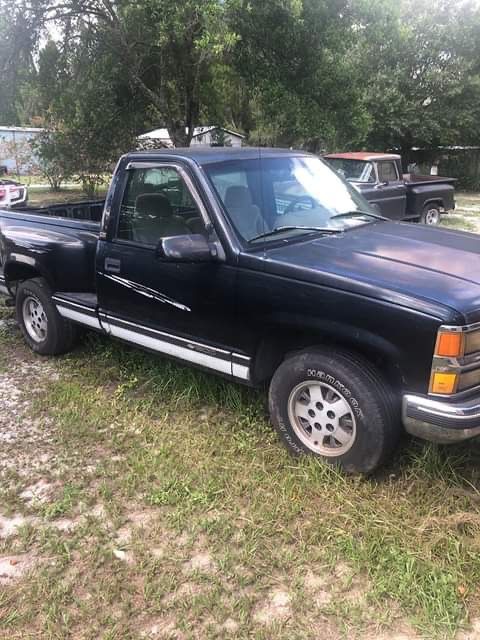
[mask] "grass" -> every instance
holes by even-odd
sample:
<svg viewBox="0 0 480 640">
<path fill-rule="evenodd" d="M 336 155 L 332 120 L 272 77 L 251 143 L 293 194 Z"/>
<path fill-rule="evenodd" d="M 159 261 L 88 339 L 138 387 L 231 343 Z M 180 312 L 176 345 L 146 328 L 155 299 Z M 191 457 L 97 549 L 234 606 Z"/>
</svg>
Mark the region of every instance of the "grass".
<svg viewBox="0 0 480 640">
<path fill-rule="evenodd" d="M 0 375 L 16 375 L 29 403 L 22 420 L 22 438 L 11 451 L 19 467 L 0 470 L 0 516 L 24 515 L 25 521 L 15 535 L 0 541 L 0 555 L 34 556 L 36 563 L 33 573 L 0 589 L 0 637 L 29 638 L 250 638 L 279 640 L 329 638 L 384 638 L 401 631 L 406 638 L 453 638 L 459 628 L 479 619 L 480 551 L 480 445 L 475 441 L 445 448 L 407 439 L 390 465 L 370 478 L 347 477 L 316 460 L 291 458 L 280 445 L 267 420 L 265 393 L 251 390 L 89 334 L 72 354 L 55 360 L 42 360 L 29 353 L 11 324 L 0 325 Z M 21 459 L 31 454 L 30 430 L 43 465 L 24 476 Z M 40 480 L 51 488 L 46 499 L 26 501 L 21 492 Z M 475 222 L 477 198 L 460 197 L 462 224 Z M 0 307 L 0 320 L 10 320 L 12 311 Z M 31 395 L 32 384 L 42 393 Z"/>
<path fill-rule="evenodd" d="M 442 225 L 451 228 L 473 232 L 480 232 L 480 194 L 472 193 L 458 192 L 455 197 L 456 201 L 456 205 L 455 212 L 442 217 Z"/>
<path fill-rule="evenodd" d="M 32 578 L 8 589 L 0 597 L 0 620 L 10 637 L 80 638 L 138 638 L 146 628 L 171 629 L 164 637 L 225 638 L 225 624 L 234 624 L 234 638 L 318 638 L 319 626 L 331 637 L 375 637 L 371 631 L 413 626 L 428 637 L 451 637 L 463 622 L 476 616 L 480 570 L 480 494 L 478 490 L 480 449 L 476 443 L 447 449 L 408 441 L 388 468 L 371 478 L 350 478 L 312 459 L 292 459 L 277 441 L 266 419 L 264 395 L 99 338 L 88 336 L 80 348 L 55 363 L 61 376 L 43 381 L 43 394 L 35 399 L 30 409 L 35 418 L 49 427 L 60 462 L 44 473 L 55 482 L 56 492 L 48 503 L 30 505 L 29 513 L 41 522 L 4 543 L 6 552 L 33 551 L 44 561 Z M 15 489 L 3 494 L 11 512 L 23 509 L 18 477 Z M 268 605 L 276 588 L 289 595 L 288 612 Z M 15 336 L 1 343 L 16 358 L 29 358 Z M 67 516 L 76 524 L 72 530 L 58 530 L 54 523 Z M 124 527 L 130 527 L 130 537 L 121 540 Z M 305 579 L 313 573 L 314 591 Z M 265 607 L 270 621 L 263 621 Z"/>
</svg>

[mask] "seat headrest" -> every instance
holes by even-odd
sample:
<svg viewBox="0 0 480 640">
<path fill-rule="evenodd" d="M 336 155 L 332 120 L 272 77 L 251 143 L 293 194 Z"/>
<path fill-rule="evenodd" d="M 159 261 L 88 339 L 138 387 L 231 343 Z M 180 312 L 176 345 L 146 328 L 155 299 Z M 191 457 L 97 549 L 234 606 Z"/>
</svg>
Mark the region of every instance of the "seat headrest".
<svg viewBox="0 0 480 640">
<path fill-rule="evenodd" d="M 170 203 L 167 197 L 162 194 L 145 193 L 140 195 L 136 199 L 135 206 L 136 212 L 141 215 L 145 215 L 162 218 L 170 217 L 174 214 Z"/>
<path fill-rule="evenodd" d="M 250 191 L 247 187 L 239 185 L 234 185 L 227 188 L 225 195 L 225 205 L 228 209 L 233 208 L 237 208 L 248 207 L 252 205 L 252 200 L 251 196 Z"/>
</svg>

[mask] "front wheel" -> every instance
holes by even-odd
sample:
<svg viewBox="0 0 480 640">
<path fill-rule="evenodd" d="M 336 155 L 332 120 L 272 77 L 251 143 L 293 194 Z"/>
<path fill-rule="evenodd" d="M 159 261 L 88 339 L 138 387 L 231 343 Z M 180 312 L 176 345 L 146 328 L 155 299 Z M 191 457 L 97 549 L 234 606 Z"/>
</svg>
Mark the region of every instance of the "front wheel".
<svg viewBox="0 0 480 640">
<path fill-rule="evenodd" d="M 52 293 L 45 279 L 41 278 L 35 278 L 23 282 L 18 286 L 16 297 L 16 315 L 25 341 L 32 350 L 42 355 L 56 355 L 64 353 L 71 349 L 75 341 L 76 335 L 76 329 L 74 325 L 60 316 L 51 298 Z"/>
<path fill-rule="evenodd" d="M 398 413 L 395 409 L 393 394 L 380 375 L 369 362 L 351 352 L 326 349 L 304 351 L 285 360 L 279 367 L 272 378 L 269 395 L 269 406 L 272 422 L 290 451 L 296 454 L 312 454 L 351 473 L 370 473 L 382 464 L 395 448 L 401 431 Z"/>
<path fill-rule="evenodd" d="M 441 217 L 440 211 L 437 205 L 427 205 L 424 209 L 421 216 L 421 223 L 432 226 L 433 225 L 439 225 Z"/>
</svg>

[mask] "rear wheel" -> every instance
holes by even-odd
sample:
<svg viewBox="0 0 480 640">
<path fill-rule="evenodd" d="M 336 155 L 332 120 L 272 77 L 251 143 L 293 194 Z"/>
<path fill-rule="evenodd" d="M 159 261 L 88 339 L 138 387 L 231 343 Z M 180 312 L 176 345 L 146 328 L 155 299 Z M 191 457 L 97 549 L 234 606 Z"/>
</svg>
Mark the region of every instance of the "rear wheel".
<svg viewBox="0 0 480 640">
<path fill-rule="evenodd" d="M 422 213 L 421 220 L 422 223 L 428 225 L 437 225 L 440 223 L 441 215 L 439 210 L 438 205 L 433 204 L 431 205 L 427 205 L 424 209 Z"/>
<path fill-rule="evenodd" d="M 74 325 L 60 316 L 51 298 L 52 293 L 45 279 L 41 278 L 36 278 L 22 282 L 18 287 L 16 295 L 16 313 L 21 331 L 26 342 L 33 351 L 43 355 L 56 355 L 67 352 L 73 346 L 76 336 L 76 329 Z"/>
<path fill-rule="evenodd" d="M 367 361 L 353 353 L 326 349 L 304 351 L 285 360 L 279 367 L 272 378 L 269 395 L 269 405 L 272 422 L 290 451 L 296 454 L 312 454 L 351 473 L 370 473 L 382 464 L 396 447 L 401 431 L 399 413 L 396 409 L 392 392 L 378 371 Z"/>
</svg>

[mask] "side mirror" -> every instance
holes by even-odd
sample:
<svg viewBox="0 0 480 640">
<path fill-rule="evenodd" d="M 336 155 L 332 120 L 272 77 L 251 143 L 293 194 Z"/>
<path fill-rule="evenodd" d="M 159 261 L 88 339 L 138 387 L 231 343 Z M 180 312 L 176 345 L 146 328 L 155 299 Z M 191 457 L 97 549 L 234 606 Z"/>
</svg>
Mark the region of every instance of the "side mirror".
<svg viewBox="0 0 480 640">
<path fill-rule="evenodd" d="M 189 235 L 181 235 L 162 238 L 157 245 L 156 254 L 158 258 L 165 261 L 198 263 L 212 261 L 216 255 L 215 249 L 211 247 L 204 236 L 200 234 L 193 234 Z"/>
</svg>

